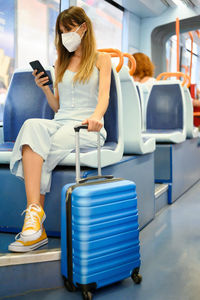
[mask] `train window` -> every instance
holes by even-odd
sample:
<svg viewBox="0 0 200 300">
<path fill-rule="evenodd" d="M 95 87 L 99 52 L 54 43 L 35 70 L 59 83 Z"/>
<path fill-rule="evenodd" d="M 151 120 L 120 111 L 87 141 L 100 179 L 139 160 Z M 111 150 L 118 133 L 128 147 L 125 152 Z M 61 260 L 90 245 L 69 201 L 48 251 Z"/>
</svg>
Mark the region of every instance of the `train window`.
<svg viewBox="0 0 200 300">
<path fill-rule="evenodd" d="M 25 67 L 25 68 L 29 66 L 29 61 L 38 59 L 45 65 L 52 65 L 54 62 L 56 57 L 56 53 L 54 45 L 54 31 L 56 18 L 59 12 L 60 0 L 34 0 L 30 1 L 24 0 L 8 0 L 10 1 L 0 0 L 0 77 L 0 121 L 2 121 L 3 107 L 6 95 L 6 91 L 8 87 L 12 73 L 15 68 Z"/>
<path fill-rule="evenodd" d="M 191 39 L 188 32 L 180 35 L 180 71 L 190 75 L 191 53 Z M 176 72 L 177 68 L 177 44 L 176 35 L 174 35 L 167 41 L 166 46 L 166 55 L 167 71 L 174 72 Z M 197 33 L 193 32 L 192 33 L 194 39 L 192 53 L 193 53 L 192 57 L 191 76 L 191 82 L 194 83 L 200 83 L 200 71 L 199 73 L 200 65 L 200 56 L 198 51 L 199 47 L 199 40 L 194 38 L 196 34 Z M 196 39 L 198 42 L 198 44 L 197 44 Z"/>
<path fill-rule="evenodd" d="M 167 66 L 167 71 L 172 72 L 176 72 L 176 40 L 177 42 L 176 36 L 173 36 L 167 41 L 166 46 L 166 50 Z"/>
<path fill-rule="evenodd" d="M 86 0 L 78 0 L 77 5 L 82 7 L 93 22 L 94 29 L 97 42 L 97 47 L 100 48 L 111 48 L 109 47 L 121 49 L 122 37 L 122 31 L 123 11 L 104 0 L 92 0 L 94 1 Z"/>
</svg>

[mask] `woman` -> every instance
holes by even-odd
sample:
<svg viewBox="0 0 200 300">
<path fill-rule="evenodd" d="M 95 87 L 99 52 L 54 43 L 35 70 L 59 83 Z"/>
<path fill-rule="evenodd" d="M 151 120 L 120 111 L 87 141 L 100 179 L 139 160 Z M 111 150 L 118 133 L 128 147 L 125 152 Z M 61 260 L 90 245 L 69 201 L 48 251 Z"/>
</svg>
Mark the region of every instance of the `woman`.
<svg viewBox="0 0 200 300">
<path fill-rule="evenodd" d="M 45 194 L 50 191 L 51 179 L 51 174 L 56 165 L 71 152 L 75 149 L 74 126 L 77 124 L 88 124 L 88 131 L 82 131 L 80 137 L 80 146 L 96 147 L 96 131 L 100 131 L 101 135 L 101 145 L 105 144 L 106 132 L 103 126 L 103 118 L 108 106 L 111 75 L 111 62 L 109 54 L 97 53 L 93 29 L 91 22 L 82 8 L 73 6 L 59 14 L 56 24 L 56 31 L 55 42 L 58 56 L 55 66 L 55 91 L 53 95 L 48 85 L 45 85 L 48 81 L 47 77 L 41 78 L 42 73 L 36 75 L 36 69 L 33 73 L 37 86 L 41 88 L 45 94 L 49 104 L 55 112 L 55 116 L 53 120 L 40 119 L 30 119 L 25 122 L 18 135 L 13 151 L 10 167 L 12 173 L 24 179 L 27 199 L 27 207 L 24 212 L 26 213 L 22 232 L 16 236 L 16 241 L 9 245 L 9 251 L 24 252 L 35 249 L 48 242 L 43 223 L 45 219 L 44 204 Z"/>
<path fill-rule="evenodd" d="M 154 74 L 154 66 L 149 57 L 143 53 L 134 53 L 133 56 L 135 58 L 136 62 L 136 69 L 133 75 L 134 81 L 136 81 L 151 86 L 156 80 L 157 79 L 153 78 Z M 128 63 L 130 64 L 130 62 Z M 130 65 L 128 66 L 130 67 Z"/>
</svg>

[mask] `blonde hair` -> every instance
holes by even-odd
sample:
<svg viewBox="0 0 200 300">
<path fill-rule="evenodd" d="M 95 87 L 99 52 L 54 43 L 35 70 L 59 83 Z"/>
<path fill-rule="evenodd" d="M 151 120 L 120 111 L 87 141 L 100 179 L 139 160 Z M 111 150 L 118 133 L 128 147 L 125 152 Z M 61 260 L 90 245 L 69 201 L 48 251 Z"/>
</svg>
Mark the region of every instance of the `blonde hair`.
<svg viewBox="0 0 200 300">
<path fill-rule="evenodd" d="M 73 6 L 61 12 L 58 17 L 56 22 L 55 43 L 58 55 L 57 64 L 56 80 L 55 85 L 62 81 L 64 73 L 68 66 L 73 53 L 71 53 L 63 46 L 61 36 L 60 25 L 64 26 L 69 32 L 73 26 L 80 25 L 86 22 L 87 29 L 81 41 L 82 51 L 82 55 L 80 64 L 80 68 L 74 77 L 74 82 L 78 81 L 83 83 L 88 81 L 93 71 L 94 66 L 96 61 L 96 42 L 92 25 L 91 21 L 86 14 L 84 10 L 81 7 Z"/>
<path fill-rule="evenodd" d="M 147 76 L 149 77 L 153 77 L 154 75 L 154 68 L 155 68 L 149 57 L 143 53 L 134 53 L 132 56 L 135 58 L 136 62 L 136 69 L 133 75 L 139 77 L 141 79 L 142 79 Z M 129 63 L 128 62 L 130 68 L 130 61 Z"/>
</svg>

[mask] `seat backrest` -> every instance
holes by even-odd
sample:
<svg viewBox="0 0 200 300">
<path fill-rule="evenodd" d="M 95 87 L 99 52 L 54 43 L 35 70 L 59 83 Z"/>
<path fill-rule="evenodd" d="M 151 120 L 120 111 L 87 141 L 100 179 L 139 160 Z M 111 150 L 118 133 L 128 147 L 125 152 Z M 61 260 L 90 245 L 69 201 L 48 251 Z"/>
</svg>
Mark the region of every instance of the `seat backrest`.
<svg viewBox="0 0 200 300">
<path fill-rule="evenodd" d="M 123 155 L 124 148 L 123 137 L 122 111 L 122 98 L 121 87 L 119 77 L 114 66 L 112 67 L 111 78 L 110 95 L 109 104 L 108 108 L 104 117 L 104 126 L 107 132 L 107 138 L 104 145 L 101 148 L 101 166 L 104 167 L 114 164 L 120 161 Z M 94 168 L 97 168 L 98 165 L 97 160 L 97 149 L 90 147 L 80 148 L 80 162 L 81 166 L 86 166 Z M 75 151 L 73 151 L 65 158 L 59 162 L 59 165 L 67 165 L 74 166 L 76 161 L 75 156 Z"/>
<path fill-rule="evenodd" d="M 136 82 L 136 86 L 138 93 L 140 101 L 141 113 L 142 132 L 146 130 L 146 112 L 148 99 L 151 89 L 151 88 L 144 83 Z"/>
<path fill-rule="evenodd" d="M 185 85 L 183 88 L 185 98 L 186 110 L 186 137 L 189 138 L 193 138 L 194 125 L 193 124 L 193 108 L 192 99 L 189 90 Z"/>
<path fill-rule="evenodd" d="M 184 129 L 185 123 L 185 106 L 184 95 L 180 83 L 177 82 L 173 83 L 169 81 L 162 81 L 155 83 L 152 87 L 148 100 L 146 114 L 146 126 L 147 130 L 151 129 L 156 130 L 154 129 L 161 130 L 177 130 Z"/>
<path fill-rule="evenodd" d="M 104 126 L 106 130 L 107 134 L 106 142 L 113 142 L 117 143 L 118 141 L 119 134 L 118 121 L 118 107 L 116 82 L 113 71 L 112 69 L 111 76 L 110 95 L 109 100 L 109 104 L 106 112 L 104 116 Z"/>
<path fill-rule="evenodd" d="M 133 150 L 133 145 L 141 139 L 141 112 L 140 101 L 139 97 L 135 83 L 132 78 L 129 74 L 129 70 L 127 66 L 123 66 L 120 71 L 119 74 L 121 86 L 122 93 L 123 113 L 123 121 L 124 143 L 124 152 L 127 153 L 134 153 Z"/>
<path fill-rule="evenodd" d="M 53 111 L 50 107 L 43 92 L 35 83 L 33 75 L 31 70 L 17 70 L 13 75 L 8 91 L 4 111 L 4 120 L 3 124 L 4 136 L 4 141 L 7 142 L 15 141 L 19 131 L 25 120 L 31 118 L 41 118 L 52 119 L 54 115 Z M 49 71 L 47 71 L 48 75 L 51 76 Z"/>
<path fill-rule="evenodd" d="M 5 105 L 4 114 L 4 123 L 3 127 L 4 131 L 4 141 L 7 142 L 11 141 L 15 141 L 19 131 L 25 120 L 31 118 L 40 118 L 53 119 L 54 113 L 49 106 L 45 96 L 43 92 L 40 88 L 36 86 L 31 70 L 17 70 L 13 75 L 9 88 Z M 117 94 L 116 81 L 112 69 L 111 77 L 110 96 L 109 101 L 109 105 L 106 113 L 104 117 L 104 125 L 107 132 L 107 137 L 106 142 L 112 142 L 117 143 L 119 135 L 118 120 L 118 107 Z M 49 71 L 46 72 L 50 75 Z"/>
</svg>

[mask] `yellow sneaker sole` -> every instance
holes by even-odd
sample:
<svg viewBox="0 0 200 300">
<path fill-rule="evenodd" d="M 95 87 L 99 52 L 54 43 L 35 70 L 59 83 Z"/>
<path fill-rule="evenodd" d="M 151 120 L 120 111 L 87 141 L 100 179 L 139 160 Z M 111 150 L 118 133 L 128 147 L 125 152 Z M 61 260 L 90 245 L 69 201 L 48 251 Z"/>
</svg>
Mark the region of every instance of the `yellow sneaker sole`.
<svg viewBox="0 0 200 300">
<path fill-rule="evenodd" d="M 42 240 L 35 243 L 32 243 L 28 242 L 30 243 L 25 242 L 23 243 L 19 241 L 16 241 L 10 244 L 8 248 L 9 251 L 14 252 L 26 252 L 35 250 L 44 245 L 48 243 L 48 238 L 46 238 Z"/>
</svg>

